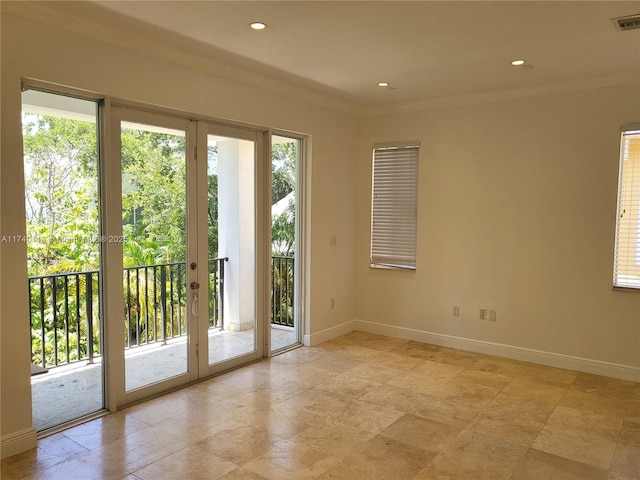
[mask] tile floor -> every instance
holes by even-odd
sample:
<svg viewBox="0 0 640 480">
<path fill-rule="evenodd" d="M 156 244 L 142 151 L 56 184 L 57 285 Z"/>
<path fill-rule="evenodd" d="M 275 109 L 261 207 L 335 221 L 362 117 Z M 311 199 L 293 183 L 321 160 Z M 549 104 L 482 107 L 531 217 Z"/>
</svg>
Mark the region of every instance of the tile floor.
<svg viewBox="0 0 640 480">
<path fill-rule="evenodd" d="M 354 332 L 312 348 L 303 347 L 39 440 L 37 448 L 2 461 L 1 479 L 114 479 L 303 480 L 307 479 L 384 480 L 486 479 L 541 480 L 623 480 L 640 479 L 640 384 L 358 332 Z"/>
</svg>

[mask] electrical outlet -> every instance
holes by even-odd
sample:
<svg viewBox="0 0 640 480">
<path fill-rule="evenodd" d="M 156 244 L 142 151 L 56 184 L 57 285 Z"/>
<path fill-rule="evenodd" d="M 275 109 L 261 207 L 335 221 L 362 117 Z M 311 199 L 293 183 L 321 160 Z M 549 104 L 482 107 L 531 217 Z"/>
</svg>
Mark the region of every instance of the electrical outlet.
<svg viewBox="0 0 640 480">
<path fill-rule="evenodd" d="M 491 321 L 495 322 L 496 320 L 496 310 L 492 309 L 490 309 L 488 313 L 488 320 Z"/>
<path fill-rule="evenodd" d="M 458 317 L 460 316 L 460 306 L 455 305 L 454 307 L 453 305 L 453 316 Z"/>
<path fill-rule="evenodd" d="M 330 301 L 330 309 L 334 309 L 335 307 L 335 301 L 336 300 L 332 299 Z"/>
<path fill-rule="evenodd" d="M 479 319 L 480 318 L 482 320 L 487 320 L 487 309 L 480 309 Z"/>
</svg>

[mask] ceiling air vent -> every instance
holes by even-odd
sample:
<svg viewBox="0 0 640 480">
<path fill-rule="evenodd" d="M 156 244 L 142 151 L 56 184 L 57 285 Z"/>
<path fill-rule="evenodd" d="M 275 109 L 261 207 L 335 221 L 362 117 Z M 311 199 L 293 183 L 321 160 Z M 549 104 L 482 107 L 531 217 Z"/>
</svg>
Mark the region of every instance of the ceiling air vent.
<svg viewBox="0 0 640 480">
<path fill-rule="evenodd" d="M 621 31 L 631 30 L 640 28 L 640 14 L 633 15 L 623 17 L 615 18 L 614 17 L 613 21 L 617 29 Z"/>
</svg>

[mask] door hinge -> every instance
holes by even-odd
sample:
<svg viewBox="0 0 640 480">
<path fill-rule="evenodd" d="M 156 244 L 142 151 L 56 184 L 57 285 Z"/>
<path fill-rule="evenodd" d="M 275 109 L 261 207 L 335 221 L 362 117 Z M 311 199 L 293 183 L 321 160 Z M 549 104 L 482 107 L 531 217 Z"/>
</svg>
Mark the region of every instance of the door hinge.
<svg viewBox="0 0 640 480">
<path fill-rule="evenodd" d="M 197 160 L 197 147 L 194 147 L 194 160 L 198 161 Z"/>
<path fill-rule="evenodd" d="M 196 357 L 199 357 L 199 344 L 196 344 L 195 347 L 195 351 Z"/>
</svg>

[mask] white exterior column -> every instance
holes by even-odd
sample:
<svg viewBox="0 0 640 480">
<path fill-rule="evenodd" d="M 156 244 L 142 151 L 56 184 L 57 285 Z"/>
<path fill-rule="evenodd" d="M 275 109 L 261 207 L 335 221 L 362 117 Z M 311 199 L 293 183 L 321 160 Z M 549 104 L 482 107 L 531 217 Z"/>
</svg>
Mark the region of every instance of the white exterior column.
<svg viewBox="0 0 640 480">
<path fill-rule="evenodd" d="M 225 318 L 225 328 L 231 330 L 248 330 L 255 326 L 255 257 L 254 144 L 250 141 L 231 139 L 218 140 L 218 206 L 219 210 L 218 227 L 218 248 L 219 256 L 229 258 L 225 265 L 225 288 L 224 292 Z"/>
</svg>

